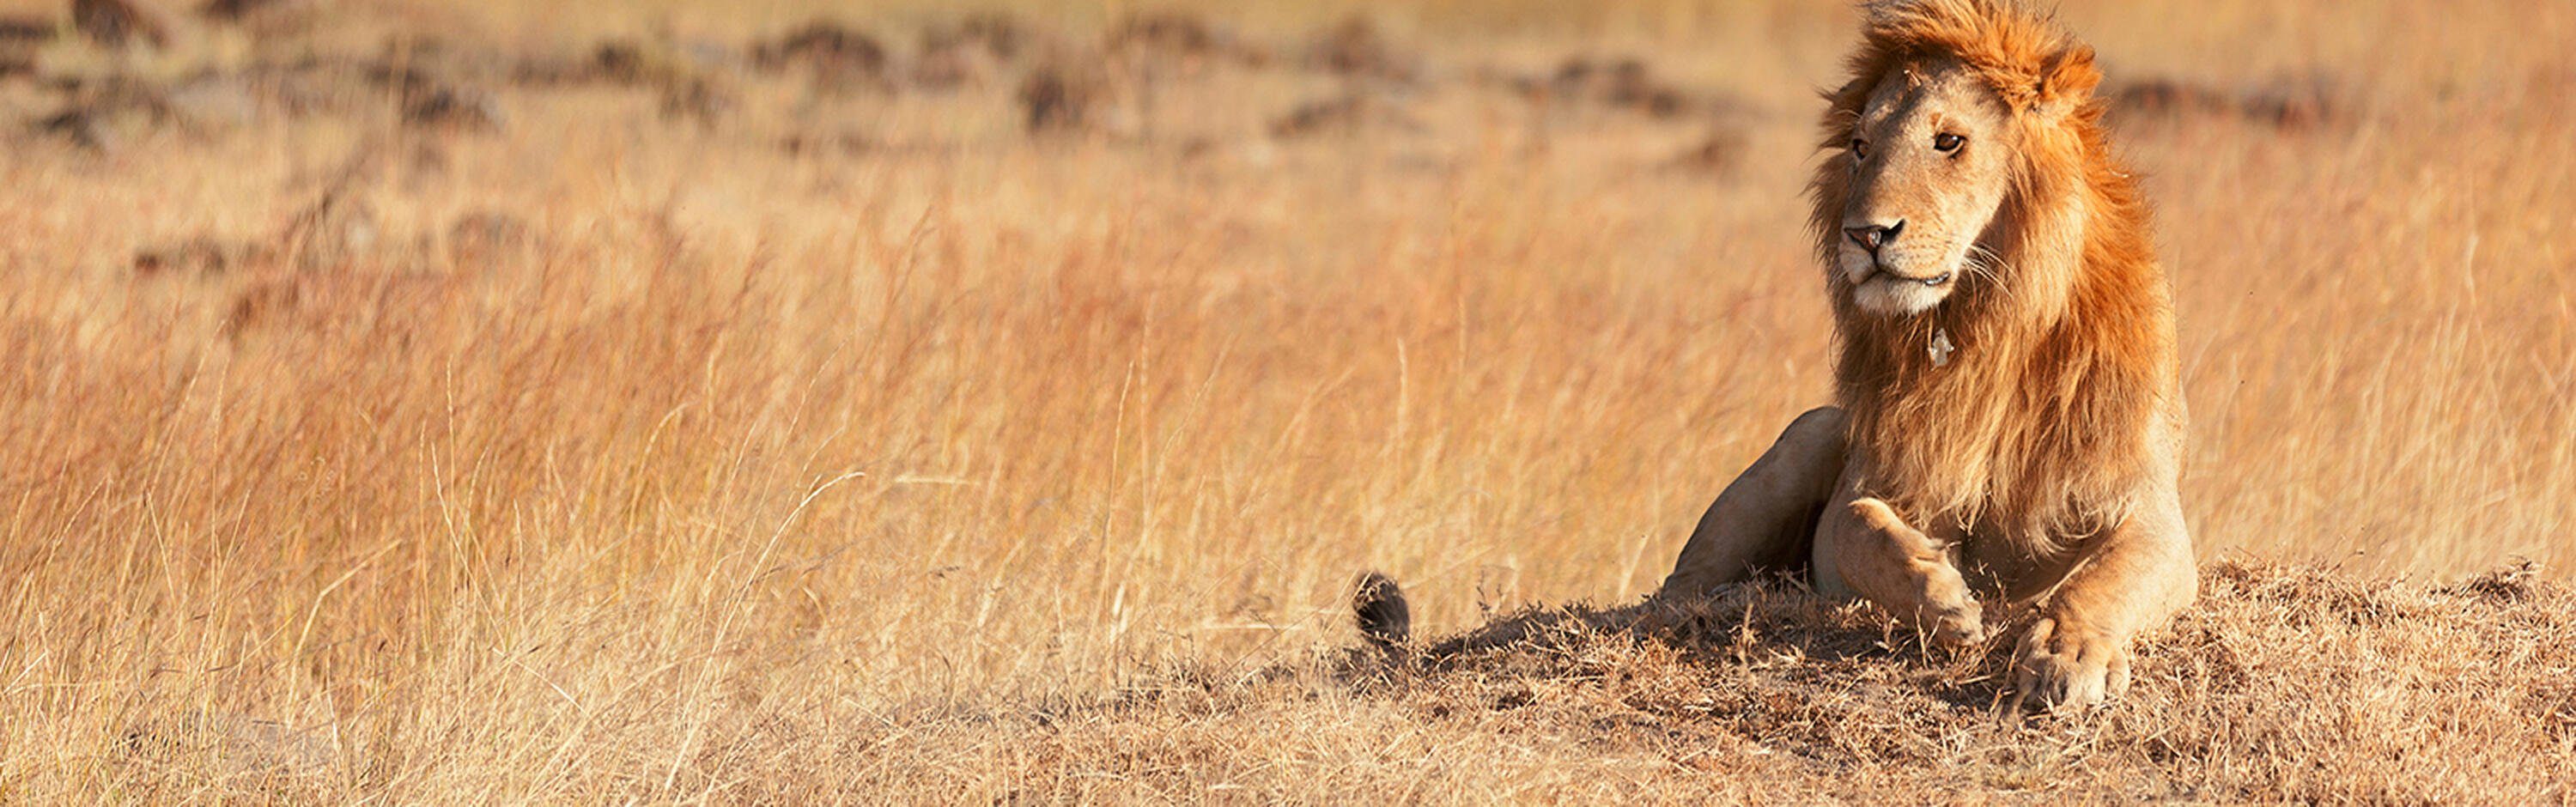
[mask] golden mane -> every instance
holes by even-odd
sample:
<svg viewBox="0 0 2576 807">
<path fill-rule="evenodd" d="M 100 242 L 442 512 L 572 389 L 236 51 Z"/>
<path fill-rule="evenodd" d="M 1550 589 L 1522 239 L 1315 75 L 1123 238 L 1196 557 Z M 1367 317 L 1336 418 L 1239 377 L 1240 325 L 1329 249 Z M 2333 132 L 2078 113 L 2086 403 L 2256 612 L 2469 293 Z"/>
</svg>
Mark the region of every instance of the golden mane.
<svg viewBox="0 0 2576 807">
<path fill-rule="evenodd" d="M 1838 398 L 1850 415 L 1850 438 L 1876 462 L 1868 485 L 1917 524 L 1994 529 L 2032 555 L 2058 551 L 2062 543 L 2120 523 L 2155 461 L 2163 425 L 2179 426 L 2178 374 L 2168 293 L 2148 235 L 2149 211 L 2130 174 L 2113 159 L 2104 130 L 2092 52 L 2043 16 L 2002 0 L 1915 0 L 1869 4 L 1863 42 L 1848 62 L 1849 82 L 1827 95 L 1823 146 L 1834 153 L 1818 169 L 1810 187 L 1818 252 L 1830 267 L 1853 172 L 1841 149 L 1876 83 L 1894 68 L 1926 60 L 1952 59 L 1976 75 L 2008 109 L 2019 144 L 2008 194 L 1979 243 L 1997 257 L 1993 273 L 1963 273 L 1958 291 L 1941 305 L 1917 315 L 1888 317 L 1859 310 L 1842 272 L 1826 272 L 1836 321 Z M 1935 335 L 1945 335 L 1958 350 L 1944 365 L 1931 360 Z"/>
</svg>

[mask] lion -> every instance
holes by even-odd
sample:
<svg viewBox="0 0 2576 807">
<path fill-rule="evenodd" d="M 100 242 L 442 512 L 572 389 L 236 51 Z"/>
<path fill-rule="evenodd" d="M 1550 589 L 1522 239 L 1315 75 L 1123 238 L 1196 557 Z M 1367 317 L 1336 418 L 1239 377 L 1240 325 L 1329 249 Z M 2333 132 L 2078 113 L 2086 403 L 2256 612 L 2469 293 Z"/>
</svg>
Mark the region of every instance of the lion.
<svg viewBox="0 0 2576 807">
<path fill-rule="evenodd" d="M 1836 331 L 1835 406 L 1808 411 L 1720 495 L 1700 521 L 1657 596 L 1700 597 L 1714 587 L 1801 565 L 1820 594 L 1872 602 L 1954 645 L 1986 640 L 1980 592 L 2038 615 L 2017 646 L 2015 708 L 2087 707 L 2125 692 L 2133 638 L 2166 622 L 2197 595 L 2196 560 L 2177 494 L 2185 417 L 2168 285 L 2150 244 L 2148 204 L 2107 143 L 2093 52 L 2043 16 L 2004 0 L 1908 0 L 1871 4 L 1846 82 L 1828 95 L 1810 219 Z"/>
<path fill-rule="evenodd" d="M 2015 651 L 2012 711 L 2089 707 L 2125 693 L 2134 638 L 2165 623 L 2197 595 L 2196 559 L 2177 495 L 2185 417 L 2168 286 L 2150 245 L 2148 205 L 2107 144 L 2093 52 L 2043 16 L 2005 0 L 1903 0 L 1870 4 L 1846 83 L 1828 94 L 1810 221 L 1835 327 L 1835 405 L 1802 414 L 1707 509 L 1655 599 L 1694 598 L 1765 574 L 1803 572 L 1820 595 L 1871 602 L 1946 644 L 1975 645 L 1988 640 L 1981 597 L 2037 615 Z M 1354 598 L 1364 633 L 1383 647 L 1402 641 L 1409 624 L 1393 581 L 1371 576 Z"/>
</svg>

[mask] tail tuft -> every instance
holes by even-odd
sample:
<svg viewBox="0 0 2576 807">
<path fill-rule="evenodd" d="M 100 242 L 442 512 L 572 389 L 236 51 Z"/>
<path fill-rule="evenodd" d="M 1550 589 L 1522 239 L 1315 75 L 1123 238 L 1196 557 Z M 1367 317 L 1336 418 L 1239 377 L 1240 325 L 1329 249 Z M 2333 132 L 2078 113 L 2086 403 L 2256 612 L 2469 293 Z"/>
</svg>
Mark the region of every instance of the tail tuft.
<svg viewBox="0 0 2576 807">
<path fill-rule="evenodd" d="M 1352 604 L 1357 626 L 1367 641 L 1382 649 L 1391 649 L 1408 641 L 1410 630 L 1409 608 L 1402 592 L 1395 580 L 1381 572 L 1371 571 L 1362 575 L 1355 583 Z"/>
</svg>

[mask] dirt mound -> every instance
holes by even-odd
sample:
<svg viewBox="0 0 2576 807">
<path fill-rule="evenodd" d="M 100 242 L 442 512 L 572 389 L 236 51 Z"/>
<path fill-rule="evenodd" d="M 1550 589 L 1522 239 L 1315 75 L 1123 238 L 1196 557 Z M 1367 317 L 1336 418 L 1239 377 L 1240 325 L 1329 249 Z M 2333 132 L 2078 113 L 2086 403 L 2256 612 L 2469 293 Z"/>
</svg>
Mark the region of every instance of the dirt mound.
<svg viewBox="0 0 2576 807">
<path fill-rule="evenodd" d="M 1740 586 L 1705 604 L 1528 609 L 1461 635 L 1394 650 L 1358 646 L 1336 660 L 1242 674 L 1212 668 L 1171 670 L 1096 699 L 966 705 L 945 701 L 887 717 L 882 736 L 862 740 L 878 761 L 940 760 L 1000 766 L 1022 787 L 1060 794 L 1198 793 L 1214 782 L 1259 798 L 1443 792 L 1645 801 L 1742 800 L 1913 802 L 2022 796 L 2114 800 L 2550 803 L 2568 797 L 2576 743 L 2576 594 L 2514 568 L 2452 585 L 2360 579 L 2318 569 L 2224 560 L 2204 571 L 2204 597 L 2171 628 L 2145 641 L 2128 698 L 2093 714 L 2035 717 L 2016 725 L 1999 717 L 2012 634 L 1980 650 L 1934 651 L 1872 609 L 1828 605 L 1785 582 Z"/>
<path fill-rule="evenodd" d="M 1855 788 L 1840 795 L 1893 795 L 1955 782 L 2122 797 L 2423 802 L 2564 797 L 2576 762 L 2576 597 L 2520 566 L 2448 586 L 2350 578 L 2321 570 L 2229 561 L 2205 570 L 2203 599 L 2171 628 L 2143 643 L 2134 686 L 2125 702 L 2096 714 L 2039 718 L 2016 728 L 1994 706 L 2006 696 L 2012 636 L 1963 654 L 1936 651 L 1868 609 L 1831 607 L 1785 584 L 1740 587 L 1705 605 L 1535 609 L 1388 659 L 1360 652 L 1346 673 L 1356 685 L 1430 719 L 1531 709 L 1575 731 L 1659 737 L 1678 753 L 1717 754 L 1686 766 L 1724 768 L 1728 754 L 1779 758 Z"/>
</svg>

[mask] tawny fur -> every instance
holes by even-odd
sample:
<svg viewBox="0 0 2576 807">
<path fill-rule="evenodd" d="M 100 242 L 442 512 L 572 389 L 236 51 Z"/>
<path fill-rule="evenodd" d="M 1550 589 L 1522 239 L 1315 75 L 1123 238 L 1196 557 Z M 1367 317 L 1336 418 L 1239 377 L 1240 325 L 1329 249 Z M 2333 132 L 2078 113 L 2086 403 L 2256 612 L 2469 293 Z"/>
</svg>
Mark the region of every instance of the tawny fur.
<svg viewBox="0 0 2576 807">
<path fill-rule="evenodd" d="M 1873 5 L 1847 84 L 1827 96 L 1824 160 L 1812 182 L 1813 224 L 1835 317 L 1838 406 L 1808 412 L 1721 494 L 1687 544 L 1658 596 L 1688 599 L 1770 571 L 1804 570 L 1820 595 L 1868 600 L 1948 643 L 1975 644 L 1987 636 L 1979 588 L 2009 607 L 2038 611 L 2016 649 L 2014 707 L 2086 706 L 2117 697 L 2126 686 L 2133 639 L 2166 622 L 2196 596 L 2193 551 L 2178 496 L 2182 418 L 2170 303 L 2147 237 L 2148 212 L 2130 175 L 2113 160 L 2091 91 L 2099 80 L 2090 52 L 2040 16 L 2002 0 L 1920 0 Z M 1857 158 L 1878 134 L 1882 157 Z M 1984 137 L 1986 153 L 1952 128 Z"/>
<path fill-rule="evenodd" d="M 1838 347 L 1837 390 L 1853 443 L 1876 459 L 1872 490 L 1917 525 L 1988 526 L 2032 554 L 2053 554 L 2064 536 L 2089 534 L 2121 522 L 2152 460 L 2158 419 L 2179 419 L 2178 376 L 2165 283 L 2146 231 L 2147 210 L 2131 174 L 2113 159 L 2092 89 L 2099 80 L 2090 49 L 2072 41 L 2044 18 L 1990 0 L 1927 0 L 1872 6 L 1862 45 L 1849 61 L 1849 81 L 1828 96 L 1823 142 L 1831 149 L 1849 141 L 1861 108 L 1881 77 L 1912 61 L 1949 56 L 1978 74 L 2010 108 L 2021 141 L 2008 198 L 1983 243 L 1998 256 L 1993 272 L 1966 276 L 1948 301 L 1916 317 L 1888 318 L 1857 310 L 1847 278 L 1828 271 Z M 1838 150 L 1819 167 L 1811 184 L 1813 233 L 1823 260 L 1831 263 L 1853 174 L 1849 155 Z M 1935 368 L 1930 341 L 1942 331 L 1959 347 L 1954 360 Z M 2080 261 L 2063 254 L 2080 231 Z"/>
</svg>

